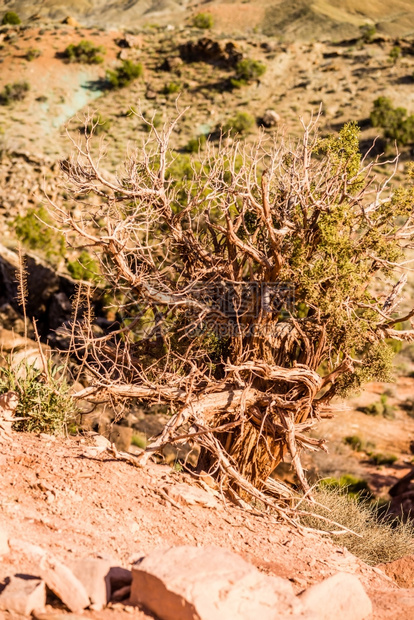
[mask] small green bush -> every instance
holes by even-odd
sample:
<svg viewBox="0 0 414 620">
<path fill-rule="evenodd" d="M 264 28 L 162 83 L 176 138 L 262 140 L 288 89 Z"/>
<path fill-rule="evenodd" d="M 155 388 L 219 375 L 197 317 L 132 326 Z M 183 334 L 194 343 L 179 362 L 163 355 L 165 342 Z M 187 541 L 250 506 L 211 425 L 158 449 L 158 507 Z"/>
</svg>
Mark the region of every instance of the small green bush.
<svg viewBox="0 0 414 620">
<path fill-rule="evenodd" d="M 167 95 L 174 94 L 179 92 L 181 88 L 179 84 L 175 82 L 165 83 L 163 90 L 163 94 Z"/>
<path fill-rule="evenodd" d="M 369 454 L 371 462 L 378 466 L 383 465 L 391 465 L 395 463 L 398 459 L 397 455 L 387 454 L 375 453 L 371 453 Z"/>
<path fill-rule="evenodd" d="M 343 439 L 345 444 L 350 446 L 354 451 L 362 451 L 363 449 L 364 442 L 363 441 L 360 437 L 356 435 L 351 435 L 353 436 L 347 436 Z"/>
<path fill-rule="evenodd" d="M 395 141 L 403 146 L 414 142 L 414 115 L 407 116 L 407 110 L 402 107 L 394 107 L 391 100 L 389 98 L 381 96 L 374 101 L 373 108 L 370 115 L 370 120 L 373 127 L 379 127 L 383 129 L 385 138 Z"/>
<path fill-rule="evenodd" d="M 157 129 L 161 127 L 162 123 L 162 114 L 158 112 L 152 117 L 149 118 L 151 118 L 151 122 L 155 129 Z M 144 122 L 142 125 L 142 128 L 145 132 L 150 133 L 152 129 L 152 126 Z"/>
<path fill-rule="evenodd" d="M 30 84 L 26 81 L 19 81 L 14 83 L 6 84 L 0 94 L 0 105 L 9 105 L 14 102 L 23 100 L 27 94 L 30 89 Z"/>
<path fill-rule="evenodd" d="M 303 524 L 330 533 L 333 540 L 344 546 L 352 553 L 370 565 L 389 562 L 414 553 L 414 534 L 412 521 L 403 522 L 399 519 L 385 516 L 380 518 L 375 504 L 352 497 L 342 489 L 319 486 L 313 494 L 317 503 L 301 503 L 306 514 L 300 517 Z M 333 521 L 346 527 L 357 535 L 351 533 L 337 536 L 333 533 L 338 527 Z M 317 515 L 330 519 L 331 523 L 318 519 Z"/>
<path fill-rule="evenodd" d="M 193 26 L 200 29 L 209 29 L 213 27 L 213 18 L 211 14 L 209 13 L 199 13 L 193 17 Z"/>
<path fill-rule="evenodd" d="M 17 13 L 16 13 L 12 11 L 7 11 L 3 16 L 2 21 L 2 25 L 17 25 L 21 24 L 21 20 Z"/>
<path fill-rule="evenodd" d="M 395 64 L 396 64 L 401 55 L 401 47 L 396 45 L 391 50 L 389 56 L 390 60 Z"/>
<path fill-rule="evenodd" d="M 366 23 L 366 24 L 360 26 L 360 30 L 361 36 L 363 40 L 365 43 L 369 43 L 373 40 L 377 33 L 376 26 L 373 24 Z"/>
<path fill-rule="evenodd" d="M 66 381 L 58 376 L 59 368 L 55 366 L 50 366 L 47 379 L 42 371 L 26 363 L 22 363 L 16 367 L 10 366 L 0 368 L 0 395 L 11 390 L 17 394 L 19 401 L 16 411 L 16 417 L 25 418 L 15 422 L 13 426 L 14 430 L 26 432 L 42 432 L 50 434 L 61 435 L 67 430 L 69 424 L 73 424 L 77 411 L 77 407 L 74 400 L 69 392 L 70 388 Z"/>
<path fill-rule="evenodd" d="M 194 138 L 190 139 L 184 148 L 184 151 L 188 153 L 198 153 L 205 145 L 207 140 L 205 135 L 202 134 L 202 135 L 196 138 Z"/>
<path fill-rule="evenodd" d="M 223 131 L 232 135 L 239 134 L 243 135 L 249 132 L 254 125 L 255 124 L 255 120 L 253 116 L 247 112 L 242 112 L 238 111 L 235 116 L 231 118 L 225 123 L 223 127 Z"/>
<path fill-rule="evenodd" d="M 124 60 L 121 66 L 113 70 L 106 70 L 106 78 L 110 88 L 115 89 L 122 88 L 128 85 L 136 79 L 142 76 L 143 72 L 143 67 L 141 63 L 134 63 L 130 60 Z"/>
<path fill-rule="evenodd" d="M 131 445 L 144 449 L 147 447 L 147 441 L 144 433 L 136 433 L 132 435 L 131 441 Z"/>
<path fill-rule="evenodd" d="M 110 128 L 111 124 L 109 120 L 103 118 L 99 113 L 94 115 L 90 122 L 85 126 L 82 127 L 82 131 L 89 134 L 93 131 L 94 135 L 97 136 L 107 132 Z"/>
<path fill-rule="evenodd" d="M 359 478 L 350 474 L 345 474 L 337 478 L 332 477 L 324 479 L 320 481 L 321 488 L 335 489 L 339 489 L 345 492 L 352 497 L 363 499 L 372 499 L 372 493 L 366 480 Z"/>
<path fill-rule="evenodd" d="M 42 205 L 36 209 L 31 209 L 24 215 L 19 215 L 12 221 L 11 226 L 19 240 L 27 247 L 34 250 L 40 250 L 44 251 L 47 258 L 51 258 L 58 255 L 64 255 L 65 249 L 65 241 L 63 235 L 56 233 L 53 229 L 48 226 L 51 222 L 48 212 Z"/>
<path fill-rule="evenodd" d="M 388 404 L 387 400 L 387 395 L 381 394 L 380 400 L 370 405 L 358 408 L 358 410 L 368 415 L 377 416 L 381 416 L 388 419 L 395 419 L 395 411 L 394 407 Z"/>
<path fill-rule="evenodd" d="M 264 74 L 266 70 L 266 66 L 261 62 L 256 60 L 250 59 L 243 59 L 237 63 L 236 68 L 236 73 L 235 77 L 230 80 L 231 84 L 234 88 L 240 88 L 255 80 L 257 80 Z"/>
<path fill-rule="evenodd" d="M 67 268 L 72 277 L 77 280 L 96 281 L 100 280 L 100 274 L 99 263 L 84 249 L 80 254 L 77 260 L 69 261 L 67 263 Z"/>
<path fill-rule="evenodd" d="M 26 60 L 31 61 L 41 56 L 41 50 L 40 50 L 37 48 L 29 48 L 26 53 L 25 56 Z"/>
<path fill-rule="evenodd" d="M 75 62 L 87 64 L 100 64 L 104 61 L 103 54 L 107 53 L 103 46 L 97 46 L 93 43 L 87 40 L 83 40 L 78 44 L 70 44 L 64 51 L 62 55 L 68 62 Z"/>
</svg>

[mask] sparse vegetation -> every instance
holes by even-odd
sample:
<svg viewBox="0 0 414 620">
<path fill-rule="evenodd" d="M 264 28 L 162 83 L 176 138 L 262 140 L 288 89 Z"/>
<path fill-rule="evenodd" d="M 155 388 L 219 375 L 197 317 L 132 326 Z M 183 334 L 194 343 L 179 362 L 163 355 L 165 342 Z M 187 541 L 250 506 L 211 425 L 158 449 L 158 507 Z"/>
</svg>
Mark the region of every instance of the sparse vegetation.
<svg viewBox="0 0 414 620">
<path fill-rule="evenodd" d="M 26 60 L 30 61 L 29 62 L 41 56 L 41 50 L 40 50 L 37 48 L 29 48 L 26 53 L 25 56 Z"/>
<path fill-rule="evenodd" d="M 379 401 L 372 404 L 363 407 L 359 407 L 358 410 L 368 415 L 375 416 L 381 416 L 388 419 L 395 419 L 395 408 L 388 404 L 388 398 L 386 394 L 382 394 Z"/>
<path fill-rule="evenodd" d="M 363 449 L 364 443 L 362 439 L 358 436 L 357 435 L 353 435 L 351 436 L 346 436 L 344 439 L 344 443 L 352 448 L 352 450 L 357 451 L 362 451 Z"/>
<path fill-rule="evenodd" d="M 176 82 L 170 82 L 165 84 L 163 90 L 163 94 L 167 95 L 174 94 L 178 93 L 181 89 L 181 85 Z"/>
<path fill-rule="evenodd" d="M 213 16 L 209 13 L 199 13 L 194 16 L 193 21 L 193 26 L 200 29 L 209 29 L 213 27 Z"/>
<path fill-rule="evenodd" d="M 63 255 L 65 251 L 65 243 L 63 235 L 59 234 L 49 226 L 51 220 L 47 211 L 42 205 L 37 208 L 30 209 L 25 215 L 18 215 L 12 222 L 13 229 L 17 237 L 23 244 L 26 247 L 33 250 L 40 250 L 44 252 L 46 257 L 50 259 L 54 257 Z"/>
<path fill-rule="evenodd" d="M 332 534 L 333 540 L 344 546 L 352 553 L 371 565 L 389 562 L 414 553 L 414 529 L 411 521 L 404 523 L 399 518 L 378 517 L 376 506 L 371 503 L 349 495 L 342 489 L 320 486 L 315 495 L 318 504 L 304 504 L 305 511 L 313 512 L 344 526 L 359 536 L 350 533 L 338 537 Z M 305 525 L 331 532 L 337 530 L 338 526 L 331 523 L 321 521 L 310 514 L 301 516 L 301 520 Z"/>
<path fill-rule="evenodd" d="M 236 68 L 236 73 L 235 77 L 230 79 L 231 85 L 235 88 L 240 88 L 248 84 L 253 81 L 257 80 L 265 73 L 266 69 L 266 65 L 259 61 L 251 59 L 246 58 L 238 62 Z"/>
<path fill-rule="evenodd" d="M 115 89 L 122 88 L 129 85 L 134 80 L 142 76 L 143 72 L 143 67 L 141 63 L 134 63 L 130 60 L 124 60 L 121 66 L 113 70 L 106 70 L 106 77 L 109 87 L 110 88 Z"/>
<path fill-rule="evenodd" d="M 97 113 L 91 119 L 87 126 L 82 126 L 81 130 L 86 133 L 91 135 L 92 131 L 94 135 L 98 136 L 107 132 L 110 128 L 111 124 L 109 119 L 104 119 L 101 114 Z"/>
<path fill-rule="evenodd" d="M 16 13 L 12 11 L 7 11 L 3 16 L 2 21 L 2 25 L 17 25 L 21 24 L 21 20 L 17 13 Z"/>
<path fill-rule="evenodd" d="M 326 478 L 320 481 L 320 487 L 330 489 L 339 489 L 346 493 L 351 497 L 361 499 L 372 499 L 373 495 L 366 480 L 355 476 L 351 474 L 344 474 L 338 478 L 330 477 L 331 478 Z"/>
<path fill-rule="evenodd" d="M 107 52 L 103 46 L 97 46 L 89 40 L 83 40 L 77 44 L 69 44 L 62 54 L 62 57 L 69 62 L 75 62 L 87 64 L 100 64 L 104 61 L 103 55 Z"/>
<path fill-rule="evenodd" d="M 240 135 L 244 135 L 248 133 L 252 128 L 255 124 L 255 119 L 250 113 L 242 111 L 238 111 L 235 116 L 227 120 L 227 121 L 223 126 L 223 132 L 228 133 L 233 136 L 237 134 Z"/>
<path fill-rule="evenodd" d="M 414 142 L 414 115 L 408 115 L 406 109 L 402 107 L 394 107 L 391 100 L 387 97 L 381 96 L 375 100 L 370 116 L 370 120 L 373 127 L 378 127 L 383 129 L 384 137 L 390 140 L 395 141 L 400 145 L 406 145 Z"/>
<path fill-rule="evenodd" d="M 360 30 L 361 36 L 364 42 L 367 43 L 371 43 L 375 37 L 377 33 L 376 26 L 373 24 L 367 23 L 361 26 L 360 25 Z"/>
<path fill-rule="evenodd" d="M 16 412 L 16 417 L 24 418 L 15 422 L 13 428 L 18 431 L 29 432 L 41 432 L 58 435 L 62 435 L 73 422 L 77 412 L 77 407 L 70 393 L 70 387 L 64 378 L 59 377 L 60 368 L 50 364 L 47 377 L 42 370 L 26 363 L 21 363 L 16 367 L 10 364 L 6 367 L 0 367 L 0 395 L 11 390 L 17 394 L 19 401 Z"/>
<path fill-rule="evenodd" d="M 378 466 L 385 465 L 392 465 L 398 460 L 397 456 L 392 454 L 372 453 L 368 453 L 368 454 L 370 458 L 371 462 Z"/>
<path fill-rule="evenodd" d="M 397 45 L 395 45 L 391 50 L 389 55 L 390 59 L 393 63 L 394 64 L 396 64 L 398 60 L 401 56 L 402 50 L 401 52 L 401 47 Z"/>
<path fill-rule="evenodd" d="M 26 81 L 23 80 L 12 83 L 6 85 L 0 93 L 0 105 L 9 105 L 14 102 L 21 101 L 25 98 L 30 89 L 30 84 Z"/>
<path fill-rule="evenodd" d="M 204 146 L 207 140 L 206 136 L 202 134 L 202 135 L 196 138 L 193 138 L 189 140 L 184 148 L 184 151 L 188 153 L 198 153 Z"/>
<path fill-rule="evenodd" d="M 100 272 L 99 263 L 85 250 L 82 251 L 77 259 L 67 262 L 67 268 L 72 277 L 77 280 L 95 281 L 96 282 L 100 280 Z"/>
</svg>

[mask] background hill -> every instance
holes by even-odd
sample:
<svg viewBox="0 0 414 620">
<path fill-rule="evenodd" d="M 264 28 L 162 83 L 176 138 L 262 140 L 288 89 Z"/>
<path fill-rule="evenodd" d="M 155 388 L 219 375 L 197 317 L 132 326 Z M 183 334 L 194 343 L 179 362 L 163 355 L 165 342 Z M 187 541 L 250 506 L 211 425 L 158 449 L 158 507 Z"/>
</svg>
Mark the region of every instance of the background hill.
<svg viewBox="0 0 414 620">
<path fill-rule="evenodd" d="M 148 23 L 183 25 L 188 17 L 198 11 L 208 11 L 214 16 L 217 26 L 229 32 L 242 31 L 256 31 L 290 40 L 314 40 L 320 38 L 341 38 L 356 36 L 359 26 L 368 22 L 376 25 L 378 31 L 394 36 L 406 36 L 414 31 L 414 0 L 395 0 L 391 3 L 384 0 L 335 0 L 331 1 L 321 0 L 253 0 L 246 2 L 211 0 L 207 2 L 198 0 L 121 0 L 109 2 L 102 0 L 46 1 L 29 3 L 22 0 L 3 1 L 0 4 L 0 11 L 11 10 L 15 11 L 25 19 L 62 19 L 69 15 L 73 16 L 84 26 L 98 26 L 118 28 L 133 28 Z"/>
</svg>

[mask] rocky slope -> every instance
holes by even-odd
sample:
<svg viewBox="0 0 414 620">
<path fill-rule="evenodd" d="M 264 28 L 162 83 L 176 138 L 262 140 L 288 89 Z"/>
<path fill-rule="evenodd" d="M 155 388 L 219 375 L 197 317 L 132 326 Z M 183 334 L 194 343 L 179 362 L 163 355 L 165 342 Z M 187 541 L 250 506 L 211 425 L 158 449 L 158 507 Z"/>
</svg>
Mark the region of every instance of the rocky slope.
<svg viewBox="0 0 414 620">
<path fill-rule="evenodd" d="M 0 525 L 7 530 L 7 537 L 13 541 L 0 562 L 0 584 L 16 573 L 38 576 L 42 565 L 29 545 L 34 543 L 59 561 L 71 566 L 77 560 L 100 557 L 111 561 L 112 565 L 129 568 L 139 557 L 150 556 L 154 550 L 184 545 L 194 547 L 211 545 L 234 552 L 258 568 L 262 574 L 288 579 L 297 594 L 339 572 L 357 575 L 371 601 L 375 620 L 410 619 L 414 613 L 414 590 L 401 589 L 380 570 L 368 566 L 344 549 L 313 533 L 300 534 L 288 526 L 251 515 L 222 501 L 219 495 L 204 482 L 177 472 L 166 466 L 150 464 L 147 468 L 137 468 L 116 459 L 96 437 L 60 440 L 46 435 L 37 436 L 14 433 L 10 438 L 1 440 Z M 102 611 L 86 611 L 82 617 L 98 620 L 119 620 L 150 617 L 139 607 L 132 607 L 127 599 Z M 49 616 L 38 615 L 43 620 L 57 620 L 56 611 L 49 607 Z M 59 620 L 79 618 L 60 611 Z M 163 571 L 163 562 L 158 559 L 159 571 Z"/>
</svg>

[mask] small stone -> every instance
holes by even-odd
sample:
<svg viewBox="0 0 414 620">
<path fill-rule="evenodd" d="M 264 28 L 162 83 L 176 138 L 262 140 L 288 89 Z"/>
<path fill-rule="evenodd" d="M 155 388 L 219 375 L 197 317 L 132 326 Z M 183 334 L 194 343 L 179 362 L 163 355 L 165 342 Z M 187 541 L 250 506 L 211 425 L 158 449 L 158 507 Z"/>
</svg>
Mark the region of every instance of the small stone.
<svg viewBox="0 0 414 620">
<path fill-rule="evenodd" d="M 275 111 L 271 109 L 267 109 L 263 115 L 262 119 L 262 123 L 265 127 L 270 128 L 274 127 L 280 123 L 281 119 L 280 115 Z"/>
<path fill-rule="evenodd" d="M 197 487 L 188 485 L 189 484 L 181 483 L 175 485 L 167 486 L 163 489 L 168 496 L 174 501 L 182 505 L 200 505 L 206 507 L 215 508 L 219 505 L 216 499 L 212 494 Z"/>
<path fill-rule="evenodd" d="M 314 613 L 319 620 L 331 620 L 335 618 L 342 620 L 363 620 L 371 616 L 372 612 L 372 604 L 361 583 L 356 576 L 346 573 L 340 572 L 307 589 L 298 597 L 304 605 L 306 611 L 310 613 Z"/>
<path fill-rule="evenodd" d="M 46 588 L 43 580 L 30 576 L 26 575 L 24 576 L 14 576 L 10 578 L 9 582 L 0 594 L 0 610 L 23 615 L 28 617 L 34 609 L 43 609 L 46 603 Z"/>
</svg>

